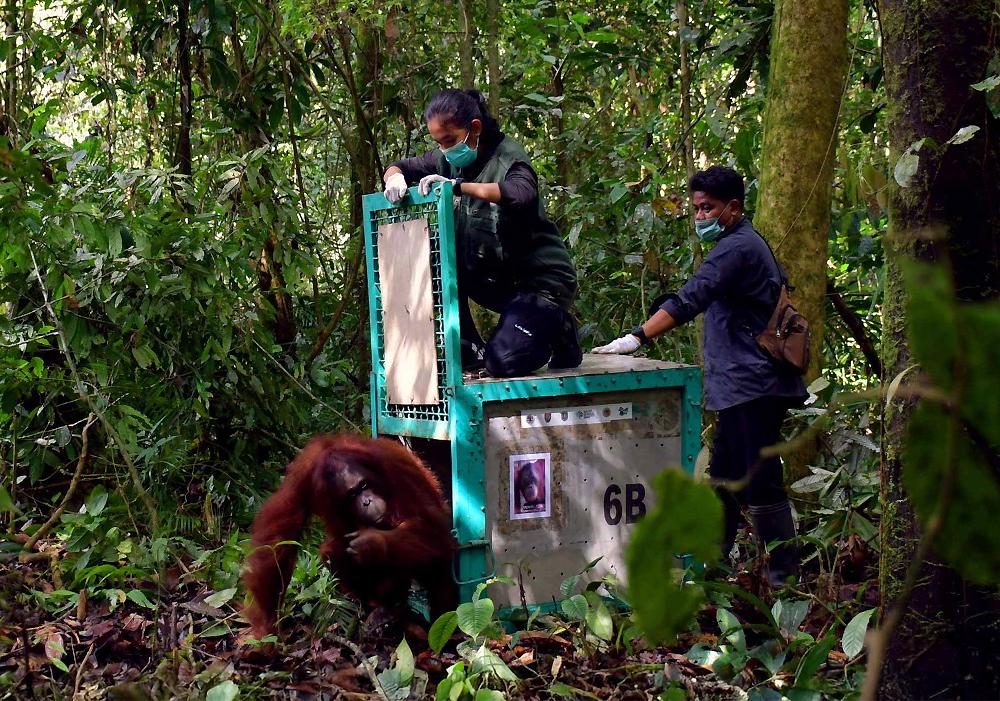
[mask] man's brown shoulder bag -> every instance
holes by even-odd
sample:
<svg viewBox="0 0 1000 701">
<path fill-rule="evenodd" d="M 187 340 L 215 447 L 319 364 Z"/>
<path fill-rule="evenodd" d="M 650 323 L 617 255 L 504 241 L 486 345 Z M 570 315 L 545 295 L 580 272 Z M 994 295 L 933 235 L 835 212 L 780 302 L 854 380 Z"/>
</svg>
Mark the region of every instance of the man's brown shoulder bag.
<svg viewBox="0 0 1000 701">
<path fill-rule="evenodd" d="M 779 271 L 781 282 L 777 303 L 768 323 L 764 330 L 756 336 L 757 343 L 774 359 L 780 364 L 794 370 L 800 374 L 804 374 L 808 368 L 810 353 L 810 333 L 808 321 L 795 308 L 791 299 L 791 288 L 784 270 L 768 245 Z"/>
</svg>

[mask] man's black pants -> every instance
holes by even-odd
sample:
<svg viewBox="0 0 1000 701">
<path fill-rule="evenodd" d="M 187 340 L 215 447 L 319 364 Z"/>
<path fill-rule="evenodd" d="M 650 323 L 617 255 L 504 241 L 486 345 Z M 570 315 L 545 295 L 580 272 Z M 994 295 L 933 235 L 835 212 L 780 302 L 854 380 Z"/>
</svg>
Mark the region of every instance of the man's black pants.
<svg viewBox="0 0 1000 701">
<path fill-rule="evenodd" d="M 725 543 L 731 545 L 740 522 L 742 507 L 763 507 L 785 502 L 787 497 L 783 481 L 782 464 L 778 456 L 765 459 L 760 458 L 760 449 L 779 443 L 781 426 L 787 410 L 793 403 L 786 397 L 763 397 L 718 411 L 709 475 L 714 479 L 735 482 L 746 481 L 742 488 L 735 492 L 723 486 L 717 487 L 717 492 L 723 503 L 726 520 L 725 529 Z"/>
</svg>

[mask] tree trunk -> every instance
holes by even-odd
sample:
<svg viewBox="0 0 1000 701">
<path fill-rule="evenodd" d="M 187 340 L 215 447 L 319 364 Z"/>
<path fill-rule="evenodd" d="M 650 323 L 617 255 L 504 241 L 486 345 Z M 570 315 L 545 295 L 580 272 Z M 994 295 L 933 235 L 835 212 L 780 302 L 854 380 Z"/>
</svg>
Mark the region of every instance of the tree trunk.
<svg viewBox="0 0 1000 701">
<path fill-rule="evenodd" d="M 487 31 L 488 35 L 487 50 L 489 93 L 489 110 L 494 117 L 499 113 L 500 99 L 500 69 L 499 46 L 499 30 L 500 0 L 487 0 Z"/>
<path fill-rule="evenodd" d="M 807 382 L 820 375 L 825 319 L 826 271 L 838 118 L 847 61 L 848 0 L 777 0 L 773 22 L 769 83 L 763 132 L 759 197 L 755 225 L 768 240 L 796 289 L 794 297 L 797 309 L 806 316 L 812 329 L 810 365 L 806 375 Z M 790 483 L 810 473 L 807 466 L 819 449 L 819 437 L 786 456 L 786 479 Z"/>
<path fill-rule="evenodd" d="M 22 49 L 20 58 L 21 72 L 21 78 L 19 92 L 19 101 L 25 113 L 30 113 L 34 108 L 32 84 L 33 72 L 31 57 L 33 50 L 32 42 L 29 38 L 32 26 L 34 6 L 25 2 L 22 14 L 20 30 L 23 38 L 21 43 Z"/>
<path fill-rule="evenodd" d="M 178 0 L 178 37 L 177 52 L 180 101 L 180 114 L 181 122 L 178 134 L 174 161 L 179 173 L 190 176 L 192 172 L 191 130 L 192 112 L 192 83 L 190 53 L 191 48 L 190 17 L 190 0 Z"/>
<path fill-rule="evenodd" d="M 1 88 L 3 93 L 0 97 L 0 133 L 9 135 L 11 142 L 15 142 L 17 111 L 17 65 L 18 61 L 17 42 L 17 19 L 18 9 L 16 0 L 7 0 L 4 6 L 4 34 L 10 39 L 7 43 L 4 59 L 5 69 Z"/>
<path fill-rule="evenodd" d="M 759 203 L 755 224 L 771 244 L 796 288 L 795 297 L 796 307 L 808 318 L 813 332 L 808 381 L 819 375 L 821 367 L 832 187 L 838 115 L 847 61 L 848 0 L 778 0 L 775 6 L 771 52 L 771 69 L 762 143 Z"/>
<path fill-rule="evenodd" d="M 677 0 L 676 11 L 678 22 L 678 32 L 680 68 L 681 114 L 681 128 L 684 135 L 683 152 L 683 160 L 685 172 L 685 191 L 695 171 L 694 163 L 693 130 L 691 104 L 691 75 L 688 51 L 688 42 L 685 37 L 689 19 L 686 0 Z M 694 229 L 695 212 L 692 207 L 689 214 L 689 243 L 693 252 L 693 266 L 696 271 L 701 265 L 703 258 L 703 250 Z M 700 365 L 702 361 L 702 353 L 704 320 L 701 314 L 695 320 L 697 345 L 695 362 Z"/>
<path fill-rule="evenodd" d="M 291 353 L 295 352 L 294 342 L 297 335 L 297 326 L 294 316 L 294 301 L 287 288 L 282 262 L 274 255 L 282 245 L 295 245 L 292 240 L 283 241 L 277 223 L 273 222 L 269 227 L 256 269 L 258 284 L 262 297 L 273 309 L 273 318 L 267 322 L 276 342 Z M 231 21 L 232 32 L 230 36 L 235 70 L 240 77 L 239 86 L 239 95 L 253 117 L 252 121 L 241 131 L 240 136 L 247 149 L 259 147 L 271 140 L 272 135 L 266 131 L 266 115 L 253 113 L 251 97 L 248 92 L 253 71 L 246 59 L 240 37 L 240 28 L 235 17 Z M 277 43 L 268 33 L 264 38 L 259 38 L 254 63 L 266 63 L 277 50 Z M 272 2 L 263 7 L 257 22 L 271 21 L 275 32 L 280 31 L 280 15 Z M 274 184 L 273 176 L 265 163 L 261 170 L 262 176 L 266 182 Z M 179 0 L 183 4 L 191 0 Z"/>
<path fill-rule="evenodd" d="M 564 98 L 559 104 L 559 112 L 554 112 L 550 122 L 556 141 L 560 146 L 555 153 L 558 185 L 565 187 L 572 185 L 574 180 L 574 175 L 570 156 L 567 152 L 566 121 L 568 104 L 565 98 L 565 85 L 563 72 L 567 62 L 563 62 L 553 68 L 553 76 L 550 91 L 552 97 L 560 97 Z"/>
<path fill-rule="evenodd" d="M 473 61 L 473 24 L 471 18 L 470 0 L 459 0 L 459 13 L 462 33 L 460 47 L 460 76 L 462 89 L 475 88 L 475 67 Z"/>
<path fill-rule="evenodd" d="M 337 30 L 338 47 L 334 47 L 330 42 L 326 42 L 327 53 L 337 66 L 351 97 L 354 113 L 354 136 L 345 143 L 351 163 L 351 227 L 353 232 L 359 236 L 363 222 L 362 196 L 379 188 L 383 169 L 378 147 L 379 140 L 376 134 L 376 126 L 383 102 L 380 76 L 383 54 L 378 28 L 363 23 L 352 31 L 350 27 L 342 26 Z"/>
<path fill-rule="evenodd" d="M 945 0 L 880 0 L 892 164 L 917 139 L 928 137 L 943 145 L 959 128 L 975 124 L 982 130 L 968 143 L 937 152 L 930 148 L 919 150 L 920 167 L 907 188 L 893 184 L 890 196 L 882 350 L 885 383 L 890 381 L 914 363 L 906 336 L 906 293 L 899 269 L 907 260 L 950 261 L 958 297 L 966 302 L 1000 297 L 1000 246 L 996 233 L 1000 223 L 1000 154 L 998 121 L 989 114 L 983 94 L 968 87 L 988 76 L 988 65 L 995 51 L 995 0 L 968 0 L 959 4 Z M 996 698 L 1000 688 L 1000 674 L 995 651 L 1000 641 L 1000 618 L 996 593 L 964 583 L 957 574 L 932 556 L 922 569 L 907 608 L 887 647 L 877 698 L 889 701 L 918 698 Z M 901 457 L 905 428 L 914 404 L 896 400 L 884 409 L 881 473 L 882 516 L 880 578 L 883 612 L 898 598 L 921 531 L 901 483 Z M 936 232 L 941 236 L 929 241 L 928 231 Z"/>
</svg>

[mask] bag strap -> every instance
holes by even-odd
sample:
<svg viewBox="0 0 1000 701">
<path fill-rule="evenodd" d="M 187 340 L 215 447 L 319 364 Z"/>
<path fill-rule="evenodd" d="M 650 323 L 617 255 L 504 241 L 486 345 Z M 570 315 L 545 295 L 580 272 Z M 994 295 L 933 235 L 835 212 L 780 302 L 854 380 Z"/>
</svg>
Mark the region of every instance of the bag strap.
<svg viewBox="0 0 1000 701">
<path fill-rule="evenodd" d="M 795 287 L 791 284 L 787 274 L 784 268 L 777 258 L 772 248 L 766 238 L 755 228 L 753 228 L 754 232 L 762 239 L 771 254 L 779 272 L 780 282 L 790 292 L 794 291 Z"/>
</svg>

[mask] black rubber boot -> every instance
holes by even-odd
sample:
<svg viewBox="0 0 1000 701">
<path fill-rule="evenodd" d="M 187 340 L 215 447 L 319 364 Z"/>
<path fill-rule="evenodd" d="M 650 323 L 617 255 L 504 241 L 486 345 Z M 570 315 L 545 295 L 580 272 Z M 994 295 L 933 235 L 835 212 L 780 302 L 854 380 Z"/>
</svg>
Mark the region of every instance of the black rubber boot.
<svg viewBox="0 0 1000 701">
<path fill-rule="evenodd" d="M 770 586 L 777 589 L 786 585 L 789 578 L 797 578 L 799 569 L 799 553 L 794 541 L 796 532 L 789 502 L 786 500 L 778 503 L 764 506 L 749 506 L 749 513 L 755 531 L 759 539 L 766 545 L 776 542 L 781 543 L 771 547 L 767 579 Z"/>
<path fill-rule="evenodd" d="M 577 368 L 581 363 L 583 355 L 580 343 L 577 322 L 571 313 L 567 311 L 564 313 L 564 320 L 560 332 L 556 334 L 552 341 L 552 355 L 548 365 L 552 370 Z"/>
</svg>

